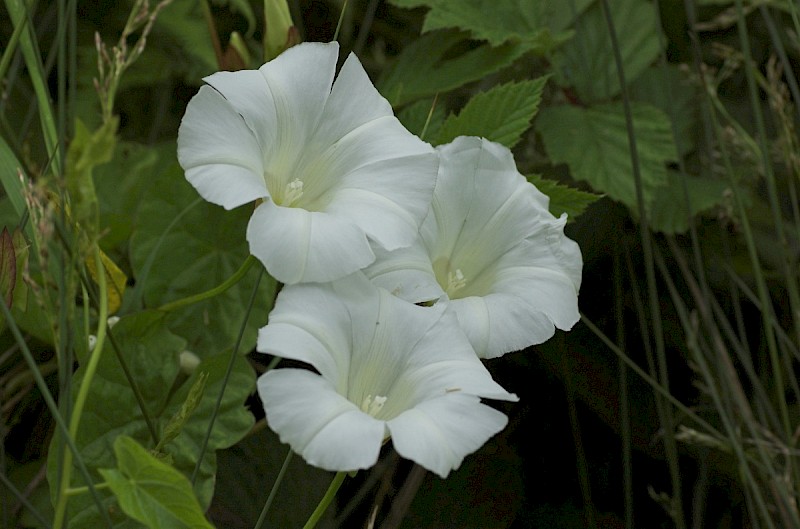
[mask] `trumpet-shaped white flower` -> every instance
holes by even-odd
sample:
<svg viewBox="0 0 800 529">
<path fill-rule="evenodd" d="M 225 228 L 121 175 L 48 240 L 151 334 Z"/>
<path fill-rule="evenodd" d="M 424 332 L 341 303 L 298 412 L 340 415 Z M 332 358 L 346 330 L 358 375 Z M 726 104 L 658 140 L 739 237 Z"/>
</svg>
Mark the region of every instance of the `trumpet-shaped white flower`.
<svg viewBox="0 0 800 529">
<path fill-rule="evenodd" d="M 444 311 L 444 307 L 425 308 L 410 304 L 373 285 L 359 272 L 336 282 L 323 284 L 304 284 L 285 287 L 279 296 L 267 326 L 259 331 L 257 350 L 310 364 L 319 374 L 303 369 L 285 368 L 269 371 L 258 379 L 258 389 L 270 427 L 310 464 L 330 471 L 348 471 L 367 468 L 376 463 L 382 443 L 390 437 L 398 453 L 443 477 L 506 425 L 507 416 L 481 403 L 480 397 L 508 400 L 518 400 L 493 381 L 459 328 L 454 315 Z"/>
<path fill-rule="evenodd" d="M 291 48 L 259 69 L 216 73 L 204 79 L 209 86 L 203 86 L 189 104 L 179 130 L 178 157 L 188 180 L 206 200 L 230 209 L 262 198 L 246 229 L 251 253 L 261 260 L 270 274 L 283 283 L 335 280 L 367 266 L 376 258 L 368 240 L 387 250 L 410 246 L 429 207 L 437 170 L 437 158 L 432 148 L 407 131 L 396 119 L 388 102 L 376 91 L 355 55 L 349 55 L 334 83 L 334 77 L 339 48 L 337 43 L 305 43 Z"/>
<path fill-rule="evenodd" d="M 417 242 L 410 247 L 392 252 L 376 249 L 377 261 L 364 271 L 376 284 L 411 302 L 418 303 L 436 300 L 453 310 L 479 357 L 490 358 L 546 341 L 559 329 L 569 330 L 579 319 L 577 301 L 581 278 L 582 258 L 577 244 L 562 234 L 567 215 L 556 218 L 548 211 L 549 198 L 540 192 L 517 171 L 511 152 L 501 145 L 476 137 L 459 137 L 451 143 L 438 148 L 440 159 L 439 175 L 430 212 L 423 223 Z"/>
</svg>

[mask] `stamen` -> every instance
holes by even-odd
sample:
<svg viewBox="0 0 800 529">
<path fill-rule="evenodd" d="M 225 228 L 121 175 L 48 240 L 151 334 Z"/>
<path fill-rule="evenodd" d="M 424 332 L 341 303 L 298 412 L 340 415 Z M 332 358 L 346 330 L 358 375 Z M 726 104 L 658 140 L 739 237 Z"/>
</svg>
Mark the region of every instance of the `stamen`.
<svg viewBox="0 0 800 529">
<path fill-rule="evenodd" d="M 372 395 L 368 395 L 364 400 L 361 405 L 361 410 L 369 415 L 374 417 L 380 412 L 384 405 L 388 397 L 382 396 L 375 396 L 373 400 Z"/>
<path fill-rule="evenodd" d="M 446 290 L 448 294 L 452 296 L 456 292 L 466 286 L 467 282 L 461 269 L 457 269 L 453 272 L 451 271 L 448 275 L 448 285 Z"/>
<path fill-rule="evenodd" d="M 302 197 L 303 193 L 303 187 L 304 185 L 302 181 L 296 178 L 287 184 L 284 192 L 283 203 L 282 205 L 286 206 L 290 206 Z"/>
</svg>

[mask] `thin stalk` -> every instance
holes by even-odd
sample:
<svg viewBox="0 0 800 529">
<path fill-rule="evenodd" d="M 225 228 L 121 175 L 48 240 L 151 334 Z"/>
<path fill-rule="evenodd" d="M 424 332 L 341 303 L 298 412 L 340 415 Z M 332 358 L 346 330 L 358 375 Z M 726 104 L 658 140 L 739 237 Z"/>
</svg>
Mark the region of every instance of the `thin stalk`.
<svg viewBox="0 0 800 529">
<path fill-rule="evenodd" d="M 645 265 L 648 295 L 660 382 L 668 392 L 670 387 L 667 367 L 658 291 L 656 283 L 651 239 L 648 224 L 648 216 L 643 193 L 640 162 L 624 68 L 614 22 L 607 0 L 601 0 L 602 7 L 608 30 L 620 84 L 636 192 L 637 206 L 640 217 L 640 233 Z M 676 442 L 674 438 L 674 419 L 670 407 L 659 407 L 660 420 L 664 431 L 664 444 L 672 483 L 675 513 L 674 518 L 678 529 L 686 529 Z"/>
<path fill-rule="evenodd" d="M 339 34 L 341 29 L 348 3 L 348 0 L 344 0 L 340 14 L 335 31 L 332 41 L 338 41 Z"/>
<path fill-rule="evenodd" d="M 719 442 L 724 443 L 727 438 L 713 426 L 699 416 L 690 408 L 685 405 L 664 389 L 656 379 L 651 376 L 630 358 L 587 317 L 581 312 L 581 320 L 589 329 L 593 333 L 626 365 L 633 371 L 657 393 L 685 415 L 707 434 Z"/>
<path fill-rule="evenodd" d="M 176 310 L 214 297 L 223 293 L 240 281 L 256 261 L 255 256 L 249 255 L 248 256 L 238 270 L 230 277 L 218 286 L 204 292 L 197 294 L 178 300 L 164 304 L 156 310 L 166 312 Z"/>
<path fill-rule="evenodd" d="M 91 352 L 72 412 L 69 430 L 69 434 L 72 439 L 77 438 L 81 417 L 89 391 L 101 357 L 106 336 L 108 313 L 108 307 L 106 273 L 100 254 L 99 246 L 94 245 L 94 254 L 97 276 L 99 303 L 97 337 L 96 345 Z M 71 479 L 72 461 L 72 454 L 65 450 L 63 468 L 55 510 L 54 529 L 60 529 L 64 523 L 64 519 L 68 497 L 66 491 L 69 487 Z"/>
<path fill-rule="evenodd" d="M 293 455 L 292 449 L 290 449 L 281 467 L 270 492 L 266 500 L 259 517 L 253 529 L 260 529 L 265 521 L 267 514 L 276 495 L 280 485 L 288 468 Z"/>
<path fill-rule="evenodd" d="M 0 79 L 4 78 L 11 61 L 14 56 L 21 37 L 25 28 L 27 27 L 28 20 L 26 17 L 22 22 L 14 27 L 14 30 L 0 58 Z"/>
<path fill-rule="evenodd" d="M 223 397 L 236 360 L 241 343 L 258 291 L 261 279 L 264 273 L 263 267 L 260 267 L 242 323 L 236 342 L 233 348 L 227 368 L 218 397 L 211 415 L 208 426 L 191 478 L 191 484 L 195 484 L 202 464 L 219 410 L 221 406 Z"/>
<path fill-rule="evenodd" d="M 777 237 L 782 258 L 783 270 L 792 314 L 800 314 L 800 294 L 797 289 L 797 282 L 790 269 L 786 252 L 788 244 L 784 229 L 776 182 L 770 159 L 770 152 L 767 143 L 767 134 L 751 59 L 752 55 L 741 0 L 736 0 L 737 20 L 737 27 L 742 52 L 745 56 L 744 67 L 747 81 L 751 107 L 754 114 L 762 163 L 765 174 L 768 195 L 773 215 L 773 222 Z M 790 442 L 793 434 L 785 392 L 784 378 L 776 341 L 767 317 L 763 316 L 764 329 L 776 388 L 776 396 L 784 428 L 783 435 L 785 441 Z M 766 308 L 770 306 L 767 302 L 769 295 L 765 284 L 758 283 L 758 289 L 762 304 Z M 795 317 L 795 331 L 800 337 L 800 321 Z M 799 479 L 797 468 L 793 468 L 792 481 Z"/>
<path fill-rule="evenodd" d="M 70 451 L 73 455 L 79 471 L 86 482 L 90 493 L 107 527 L 113 527 L 112 523 L 95 488 L 89 472 L 73 439 L 69 434 L 68 428 L 46 383 L 38 369 L 36 362 L 9 309 L 4 303 L 0 303 L 0 309 L 5 317 L 7 325 L 20 349 L 27 364 L 32 373 L 36 384 L 56 424 L 57 429 L 65 441 Z"/>
<path fill-rule="evenodd" d="M 332 481 L 326 493 L 302 529 L 313 529 L 319 521 L 330 504 L 341 486 L 347 474 L 346 472 L 338 472 Z"/>
<path fill-rule="evenodd" d="M 620 426 L 622 445 L 623 487 L 625 529 L 633 529 L 634 525 L 632 463 L 632 441 L 628 395 L 628 383 L 627 368 L 621 360 L 619 364 L 620 408 Z M 616 340 L 620 348 L 624 348 L 625 340 L 625 333 L 623 299 L 623 286 L 619 250 L 613 253 L 614 261 L 613 272 L 614 270 L 615 311 L 617 324 L 616 333 Z"/>
<path fill-rule="evenodd" d="M 40 525 L 42 527 L 46 529 L 50 529 L 52 526 L 27 498 L 23 495 L 5 475 L 3 472 L 0 472 L 0 480 L 3 484 L 21 504 L 21 505 L 27 509 Z"/>
<path fill-rule="evenodd" d="M 19 42 L 38 104 L 40 123 L 48 156 L 53 162 L 53 171 L 57 176 L 61 171 L 61 156 L 58 150 L 58 137 L 56 124 L 53 114 L 49 93 L 41 59 L 29 19 L 28 3 L 20 0 L 5 0 L 5 5 L 14 26 L 25 25 Z"/>
</svg>

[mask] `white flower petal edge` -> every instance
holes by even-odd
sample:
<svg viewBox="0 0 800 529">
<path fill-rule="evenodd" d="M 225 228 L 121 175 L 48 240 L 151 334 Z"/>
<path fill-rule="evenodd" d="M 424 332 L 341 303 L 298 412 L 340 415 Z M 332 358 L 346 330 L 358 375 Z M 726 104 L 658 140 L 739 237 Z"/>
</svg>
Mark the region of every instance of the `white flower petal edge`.
<svg viewBox="0 0 800 529">
<path fill-rule="evenodd" d="M 440 158 L 439 174 L 432 204 L 415 245 L 391 252 L 376 249 L 377 260 L 363 271 L 374 283 L 411 302 L 436 301 L 454 312 L 479 357 L 492 358 L 546 341 L 559 329 L 568 330 L 579 320 L 578 293 L 581 281 L 582 260 L 579 247 L 563 233 L 566 217 L 556 218 L 548 211 L 549 198 L 540 192 L 518 172 L 510 150 L 496 143 L 473 137 L 459 137 L 451 143 L 437 148 Z"/>
<path fill-rule="evenodd" d="M 320 373 L 295 369 L 274 369 L 258 379 L 258 389 L 270 428 L 311 464 L 330 471 L 362 470 L 376 463 L 382 442 L 389 437 L 398 439 L 398 452 L 444 478 L 467 456 L 505 426 L 507 417 L 480 402 L 480 397 L 514 401 L 518 399 L 493 381 L 459 328 L 455 316 L 440 307 L 426 308 L 412 305 L 371 284 L 360 271 L 335 283 L 291 285 L 283 289 L 271 314 L 269 324 L 259 331 L 257 350 L 308 363 Z"/>
<path fill-rule="evenodd" d="M 257 199 L 265 200 L 250 220 L 246 234 L 253 255 L 260 259 L 272 276 L 285 284 L 337 280 L 362 268 L 375 260 L 369 242 L 390 250 L 411 245 L 424 218 L 433 192 L 439 159 L 432 147 L 407 131 L 394 116 L 390 105 L 375 89 L 357 58 L 350 54 L 334 82 L 338 43 L 306 43 L 293 47 L 257 70 L 216 73 L 204 79 L 210 86 L 204 86 L 190 102 L 179 131 L 178 156 L 188 179 L 205 199 L 230 209 Z"/>
</svg>

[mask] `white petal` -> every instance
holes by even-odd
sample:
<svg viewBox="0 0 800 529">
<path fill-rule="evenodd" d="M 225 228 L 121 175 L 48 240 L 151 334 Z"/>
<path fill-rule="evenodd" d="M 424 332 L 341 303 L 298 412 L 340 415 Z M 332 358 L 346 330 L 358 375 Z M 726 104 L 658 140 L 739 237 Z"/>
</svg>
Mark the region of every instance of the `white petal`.
<svg viewBox="0 0 800 529">
<path fill-rule="evenodd" d="M 434 275 L 430 258 L 419 237 L 411 246 L 390 252 L 381 248 L 373 246 L 376 257 L 375 262 L 363 270 L 364 274 L 376 285 L 387 290 L 394 295 L 406 301 L 413 303 L 420 303 L 439 299 L 444 293 Z"/>
<path fill-rule="evenodd" d="M 277 298 L 275 306 L 269 316 L 269 324 L 259 330 L 257 351 L 308 363 L 342 393 L 346 393 L 352 346 L 352 336 L 350 316 L 347 306 L 329 284 L 309 284 L 286 285 Z"/>
<path fill-rule="evenodd" d="M 437 157 L 431 153 L 373 163 L 346 175 L 331 192 L 332 198 L 324 210 L 349 219 L 364 230 L 374 240 L 387 250 L 408 247 L 417 239 L 419 228 L 427 213 L 431 201 L 436 179 Z"/>
<path fill-rule="evenodd" d="M 178 158 L 188 180 L 205 199 L 229 209 L 268 195 L 263 175 L 263 167 L 260 148 L 253 133 L 242 118 L 224 98 L 212 88 L 203 86 L 190 102 L 180 126 L 178 140 Z"/>
<path fill-rule="evenodd" d="M 317 141 L 322 142 L 327 140 L 330 145 L 358 127 L 381 117 L 393 116 L 391 105 L 380 94 L 373 85 L 356 56 L 351 53 L 340 70 L 336 78 L 317 133 Z"/>
<path fill-rule="evenodd" d="M 459 137 L 451 143 L 438 148 L 441 159 L 439 177 L 432 207 L 437 227 L 437 253 L 431 256 L 435 259 L 443 255 L 459 266 L 467 277 L 479 272 L 533 232 L 538 217 L 542 209 L 538 202 L 540 193 L 518 173 L 511 152 L 502 146 L 484 139 L 469 137 Z"/>
<path fill-rule="evenodd" d="M 337 393 L 325 379 L 308 371 L 296 369 L 276 369 L 261 376 L 258 381 L 258 389 L 266 414 L 268 424 L 279 436 L 282 442 L 286 442 L 311 465 L 330 471 L 349 471 L 368 468 L 376 463 L 386 428 L 384 423 L 360 411 L 358 407 Z"/>
<path fill-rule="evenodd" d="M 204 78 L 206 82 L 219 92 L 243 118 L 256 137 L 262 150 L 262 159 L 269 159 L 274 146 L 277 135 L 277 117 L 271 91 L 264 76 L 257 70 L 242 70 L 234 72 L 221 71 Z"/>
<path fill-rule="evenodd" d="M 331 281 L 345 276 L 365 267 L 375 260 L 364 231 L 344 220 L 325 213 L 311 212 L 298 208 L 280 207 L 268 200 L 256 209 L 248 224 L 247 235 L 251 253 L 259 259 L 274 278 L 285 284 Z"/>
<path fill-rule="evenodd" d="M 480 403 L 478 397 L 454 393 L 439 398 L 427 401 L 391 420 L 387 424 L 395 448 L 400 455 L 412 460 L 443 478 L 447 477 L 450 471 L 458 468 L 465 457 L 479 448 L 491 437 L 505 427 L 508 419 L 504 414 Z"/>
<path fill-rule="evenodd" d="M 290 48 L 276 58 L 261 67 L 260 71 L 269 86 L 275 106 L 277 121 L 278 140 L 283 146 L 291 147 L 293 153 L 302 151 L 318 125 L 331 90 L 339 49 L 338 42 L 318 43 L 308 42 Z"/>
</svg>

